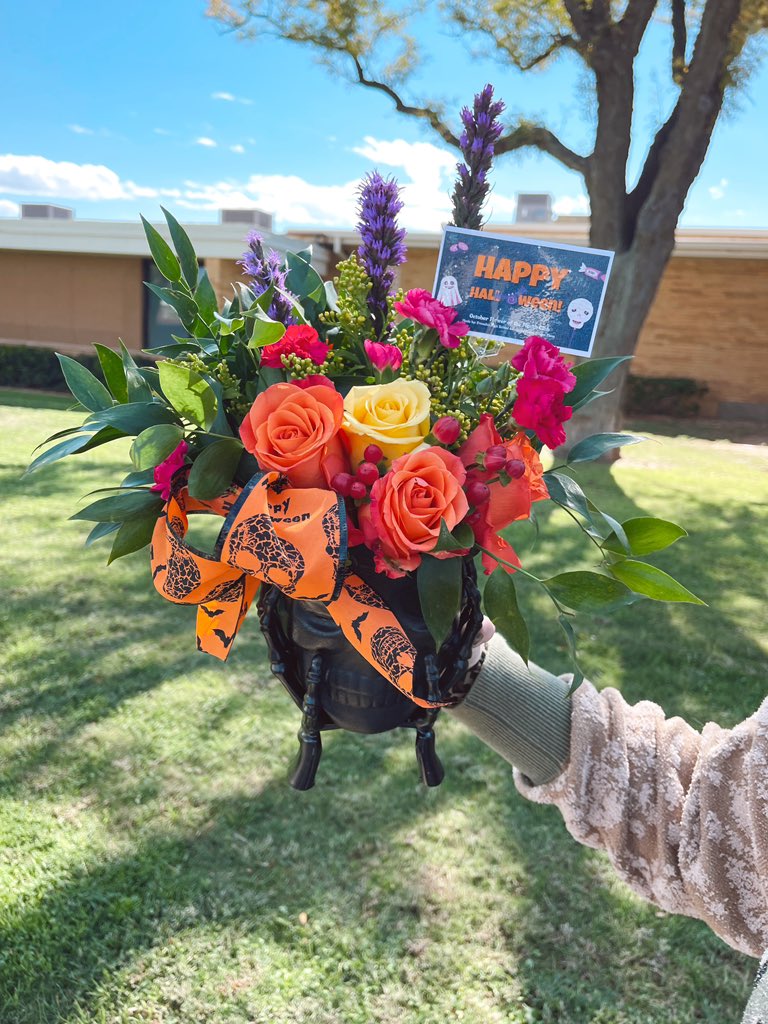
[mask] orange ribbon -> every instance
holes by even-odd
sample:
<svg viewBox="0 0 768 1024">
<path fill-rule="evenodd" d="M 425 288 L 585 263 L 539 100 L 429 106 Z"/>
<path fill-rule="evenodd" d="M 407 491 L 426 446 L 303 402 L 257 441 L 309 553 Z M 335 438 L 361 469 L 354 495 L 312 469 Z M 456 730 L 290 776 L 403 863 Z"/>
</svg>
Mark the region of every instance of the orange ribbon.
<svg viewBox="0 0 768 1024">
<path fill-rule="evenodd" d="M 255 476 L 244 489 L 236 488 L 211 502 L 191 498 L 185 484 L 176 487 L 156 525 L 151 546 L 153 584 L 164 597 L 176 603 L 197 604 L 197 649 L 226 660 L 239 628 L 262 582 L 272 584 L 293 600 L 321 600 L 347 639 L 378 672 L 421 707 L 435 706 L 413 694 L 414 663 L 417 652 L 394 614 L 387 607 L 379 595 L 357 575 L 346 573 L 347 529 L 345 506 L 334 491 L 292 487 L 275 471 Z M 213 554 L 201 553 L 185 543 L 189 514 L 204 513 L 226 517 Z"/>
</svg>

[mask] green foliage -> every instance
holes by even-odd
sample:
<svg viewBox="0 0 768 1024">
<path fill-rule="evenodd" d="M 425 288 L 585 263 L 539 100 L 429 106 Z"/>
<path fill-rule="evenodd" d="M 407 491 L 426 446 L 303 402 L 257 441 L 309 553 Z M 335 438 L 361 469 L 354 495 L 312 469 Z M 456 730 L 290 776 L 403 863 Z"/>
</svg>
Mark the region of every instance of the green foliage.
<svg viewBox="0 0 768 1024">
<path fill-rule="evenodd" d="M 699 415 L 702 401 L 708 391 L 707 387 L 694 380 L 686 378 L 660 378 L 629 375 L 627 382 L 625 400 L 625 409 L 628 414 L 639 416 L 648 415 L 662 415 L 687 418 Z"/>
<path fill-rule="evenodd" d="M 150 469 L 158 465 L 177 448 L 184 436 L 183 428 L 175 424 L 159 424 L 147 428 L 138 435 L 132 445 L 130 451 L 131 461 L 137 470 L 143 470 Z"/>
<path fill-rule="evenodd" d="M 168 361 L 164 361 L 159 364 L 160 382 L 164 395 L 179 415 L 201 428 L 208 430 L 214 421 L 217 409 L 217 399 L 212 387 L 195 371 L 187 367 Z"/>
<path fill-rule="evenodd" d="M 164 277 L 171 282 L 179 282 L 181 278 L 181 268 L 178 260 L 169 246 L 159 233 L 142 215 L 141 217 L 142 222 L 153 260 Z"/>
<path fill-rule="evenodd" d="M 441 558 L 424 555 L 416 573 L 418 591 L 423 618 L 438 648 L 446 638 L 460 609 L 462 588 L 462 560 L 460 556 Z"/>
<path fill-rule="evenodd" d="M 674 523 L 661 519 L 644 516 L 626 520 L 622 525 L 624 534 L 628 547 L 629 553 L 642 556 L 663 550 L 681 538 L 687 536 L 686 530 Z M 603 547 L 621 554 L 626 548 L 614 534 L 607 537 Z"/>
<path fill-rule="evenodd" d="M 703 601 L 662 570 L 652 565 L 634 560 L 626 559 L 610 565 L 610 572 L 619 580 L 636 593 L 658 601 L 680 602 L 704 605 Z"/>
<path fill-rule="evenodd" d="M 97 411 L 111 407 L 113 403 L 109 392 L 102 382 L 97 379 L 87 368 L 69 357 L 57 353 L 63 375 L 68 386 L 73 395 L 84 408 L 90 411 Z"/>
<path fill-rule="evenodd" d="M 603 456 L 608 452 L 624 446 L 642 442 L 645 438 L 623 433 L 600 433 L 584 438 L 573 446 L 568 453 L 567 460 L 568 466 L 581 462 L 593 461 Z"/>
<path fill-rule="evenodd" d="M 233 438 L 217 440 L 206 446 L 193 462 L 188 483 L 189 493 L 192 497 L 205 500 L 215 498 L 225 493 L 232 483 L 236 470 L 244 449 L 240 442 Z"/>
<path fill-rule="evenodd" d="M 523 659 L 527 664 L 530 656 L 530 634 L 525 620 L 519 608 L 513 575 L 498 567 L 487 581 L 483 594 L 483 600 L 485 612 L 508 643 Z"/>
<path fill-rule="evenodd" d="M 562 573 L 543 581 L 545 587 L 558 603 L 573 610 L 588 613 L 598 613 L 614 609 L 629 602 L 632 596 L 629 588 L 617 580 L 596 572 L 584 571 L 573 571 Z"/>
<path fill-rule="evenodd" d="M 144 491 L 125 491 L 127 492 L 98 500 L 73 514 L 69 519 L 97 522 L 122 522 L 152 512 L 159 515 L 163 505 L 162 499 L 155 493 Z"/>
<path fill-rule="evenodd" d="M 114 539 L 108 560 L 108 565 L 117 559 L 142 549 L 150 543 L 158 516 L 156 512 L 150 511 L 146 514 L 132 517 L 120 523 Z"/>
</svg>

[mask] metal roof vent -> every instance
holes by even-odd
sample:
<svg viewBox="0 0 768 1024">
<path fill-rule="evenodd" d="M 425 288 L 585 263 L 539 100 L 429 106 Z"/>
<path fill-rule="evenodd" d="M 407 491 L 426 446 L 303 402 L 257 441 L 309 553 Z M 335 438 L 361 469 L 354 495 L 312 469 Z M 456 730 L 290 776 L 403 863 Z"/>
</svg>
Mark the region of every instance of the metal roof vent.
<svg viewBox="0 0 768 1024">
<path fill-rule="evenodd" d="M 72 209 L 50 204 L 43 204 L 30 203 L 26 204 L 21 204 L 21 219 L 44 219 L 71 220 L 75 217 Z"/>
<path fill-rule="evenodd" d="M 273 215 L 257 209 L 220 209 L 220 223 L 225 224 L 237 224 L 260 228 L 271 231 L 273 227 Z"/>
<path fill-rule="evenodd" d="M 518 193 L 516 215 L 516 223 L 535 223 L 548 222 L 553 219 L 552 210 L 552 196 L 548 193 Z"/>
</svg>

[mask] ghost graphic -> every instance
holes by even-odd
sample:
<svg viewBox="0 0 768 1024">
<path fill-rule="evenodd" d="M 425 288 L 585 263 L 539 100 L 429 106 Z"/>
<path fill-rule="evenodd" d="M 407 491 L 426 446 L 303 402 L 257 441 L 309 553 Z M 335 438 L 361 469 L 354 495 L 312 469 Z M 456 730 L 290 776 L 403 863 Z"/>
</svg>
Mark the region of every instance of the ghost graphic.
<svg viewBox="0 0 768 1024">
<path fill-rule="evenodd" d="M 567 309 L 567 313 L 570 327 L 574 329 L 580 329 L 592 318 L 594 311 L 592 303 L 587 298 L 577 298 L 572 300 Z"/>
<path fill-rule="evenodd" d="M 462 301 L 458 288 L 458 284 L 456 278 L 450 275 L 444 275 L 441 280 L 437 297 L 438 301 L 447 306 L 454 307 L 460 305 Z"/>
</svg>

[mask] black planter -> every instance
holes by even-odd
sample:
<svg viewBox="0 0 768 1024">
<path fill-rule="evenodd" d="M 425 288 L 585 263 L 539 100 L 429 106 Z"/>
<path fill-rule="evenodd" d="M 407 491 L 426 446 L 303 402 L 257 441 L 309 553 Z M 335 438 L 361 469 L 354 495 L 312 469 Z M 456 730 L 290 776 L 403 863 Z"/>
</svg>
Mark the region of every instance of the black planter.
<svg viewBox="0 0 768 1024">
<path fill-rule="evenodd" d="M 463 607 L 451 633 L 438 652 L 422 618 L 415 579 L 409 576 L 393 581 L 375 571 L 370 553 L 361 547 L 352 550 L 352 570 L 376 590 L 394 612 L 417 651 L 413 692 L 431 706 L 419 707 L 375 670 L 348 642 L 321 601 L 292 601 L 271 585 L 261 587 L 258 616 L 271 653 L 273 672 L 279 677 L 302 713 L 299 758 L 290 779 L 295 789 L 308 789 L 312 787 L 321 752 L 321 731 L 339 728 L 358 733 L 375 734 L 398 728 L 415 728 L 417 758 L 424 784 L 432 786 L 441 783 L 444 772 L 434 749 L 434 723 L 441 704 L 458 702 L 470 684 L 467 667 L 473 641 L 482 620 L 474 563 L 470 557 L 463 559 Z"/>
</svg>

